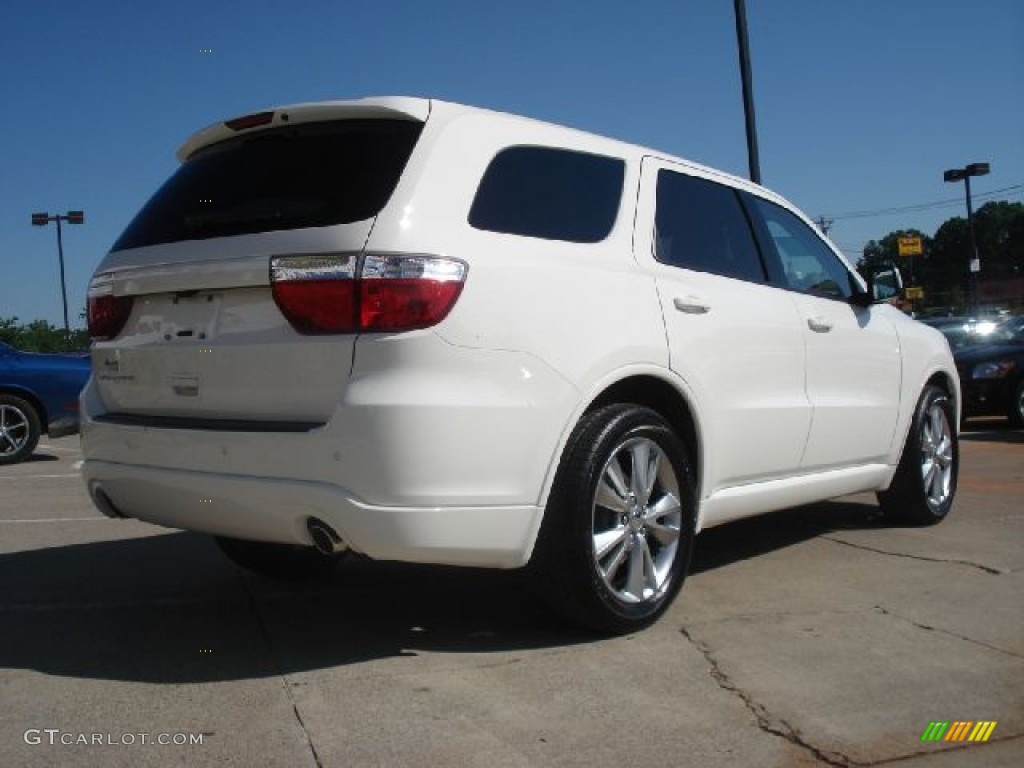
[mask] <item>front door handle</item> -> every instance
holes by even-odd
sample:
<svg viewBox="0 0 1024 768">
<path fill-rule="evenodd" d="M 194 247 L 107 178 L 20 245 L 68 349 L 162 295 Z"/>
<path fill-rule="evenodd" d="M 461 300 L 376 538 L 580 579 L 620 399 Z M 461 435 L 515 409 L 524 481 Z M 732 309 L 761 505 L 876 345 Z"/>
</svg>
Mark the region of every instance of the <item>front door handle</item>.
<svg viewBox="0 0 1024 768">
<path fill-rule="evenodd" d="M 832 330 L 833 324 L 826 319 L 819 316 L 820 317 L 812 317 L 807 319 L 807 323 L 810 330 L 819 333 L 826 333 Z"/>
<path fill-rule="evenodd" d="M 706 304 L 698 297 L 690 295 L 685 297 L 675 297 L 672 302 L 677 310 L 689 314 L 707 314 L 710 310 L 710 306 Z"/>
</svg>

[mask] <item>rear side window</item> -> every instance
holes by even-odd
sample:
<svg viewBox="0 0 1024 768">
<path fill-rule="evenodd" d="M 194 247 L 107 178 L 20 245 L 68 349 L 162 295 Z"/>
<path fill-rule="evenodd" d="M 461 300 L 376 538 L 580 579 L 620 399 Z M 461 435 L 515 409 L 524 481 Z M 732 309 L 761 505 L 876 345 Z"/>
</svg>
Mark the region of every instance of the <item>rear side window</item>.
<svg viewBox="0 0 1024 768">
<path fill-rule="evenodd" d="M 191 156 L 145 205 L 113 246 L 114 251 L 171 242 L 349 223 L 373 217 L 384 207 L 393 191 L 423 127 L 420 122 L 376 119 L 334 121 L 282 127 L 230 139 L 203 149 Z"/>
<path fill-rule="evenodd" d="M 766 276 L 750 224 L 734 189 L 705 179 L 662 169 L 658 175 L 656 225 L 656 260 L 670 265 L 755 282 L 765 282 Z"/>
<path fill-rule="evenodd" d="M 594 243 L 605 239 L 613 229 L 622 194 L 625 164 L 621 159 L 561 149 L 530 146 L 506 148 L 494 158 L 484 174 L 469 214 L 469 224 L 477 229 L 546 239 L 583 243 Z"/>
</svg>

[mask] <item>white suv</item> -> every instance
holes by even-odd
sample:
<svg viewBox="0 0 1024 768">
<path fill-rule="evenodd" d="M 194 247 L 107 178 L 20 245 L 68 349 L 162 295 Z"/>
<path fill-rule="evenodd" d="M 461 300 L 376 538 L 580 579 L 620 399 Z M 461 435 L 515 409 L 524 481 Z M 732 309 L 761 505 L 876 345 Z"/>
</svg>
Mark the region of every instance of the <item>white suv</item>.
<svg viewBox="0 0 1024 768">
<path fill-rule="evenodd" d="M 861 491 L 877 491 L 885 509 L 915 523 L 938 523 L 951 508 L 957 478 L 958 378 L 944 337 L 883 302 L 899 290 L 881 271 L 862 280 L 791 204 L 757 185 L 654 151 L 527 119 L 423 98 L 376 98 L 281 107 L 212 125 L 189 139 L 178 152 L 182 165 L 132 221 L 97 270 L 88 291 L 93 377 L 82 395 L 83 473 L 92 500 L 106 514 L 214 534 L 236 562 L 280 575 L 318 570 L 347 549 L 377 559 L 536 570 L 543 591 L 572 618 L 606 632 L 630 631 L 660 616 L 684 581 L 695 534 L 701 529 L 755 514 Z"/>
</svg>

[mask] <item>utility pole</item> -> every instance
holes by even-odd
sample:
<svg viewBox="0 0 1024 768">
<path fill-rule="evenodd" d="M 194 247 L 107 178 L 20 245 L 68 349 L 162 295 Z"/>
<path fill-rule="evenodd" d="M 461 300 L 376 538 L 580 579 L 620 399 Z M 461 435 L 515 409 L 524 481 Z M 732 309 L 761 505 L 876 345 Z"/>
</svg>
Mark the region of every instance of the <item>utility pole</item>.
<svg viewBox="0 0 1024 768">
<path fill-rule="evenodd" d="M 819 228 L 827 238 L 829 232 L 831 228 L 834 223 L 834 219 L 828 219 L 822 215 L 820 215 L 816 222 Z"/>
</svg>

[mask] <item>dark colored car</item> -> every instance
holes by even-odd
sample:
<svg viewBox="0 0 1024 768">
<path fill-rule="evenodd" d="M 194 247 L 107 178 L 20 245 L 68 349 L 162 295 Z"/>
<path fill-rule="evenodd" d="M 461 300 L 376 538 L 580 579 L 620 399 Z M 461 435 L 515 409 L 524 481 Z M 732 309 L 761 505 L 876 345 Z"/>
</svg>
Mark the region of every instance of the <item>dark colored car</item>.
<svg viewBox="0 0 1024 768">
<path fill-rule="evenodd" d="M 22 352 L 0 341 L 0 465 L 15 463 L 31 455 L 43 431 L 53 438 L 73 434 L 78 430 L 78 396 L 90 376 L 90 362 L 88 356 L 71 354 L 46 354 Z"/>
<path fill-rule="evenodd" d="M 1015 427 L 1024 427 L 1024 328 L 1019 324 L 1009 324 L 994 332 L 992 342 L 965 347 L 955 351 L 954 356 L 961 382 L 964 417 L 981 416 L 1007 416 Z"/>
</svg>

